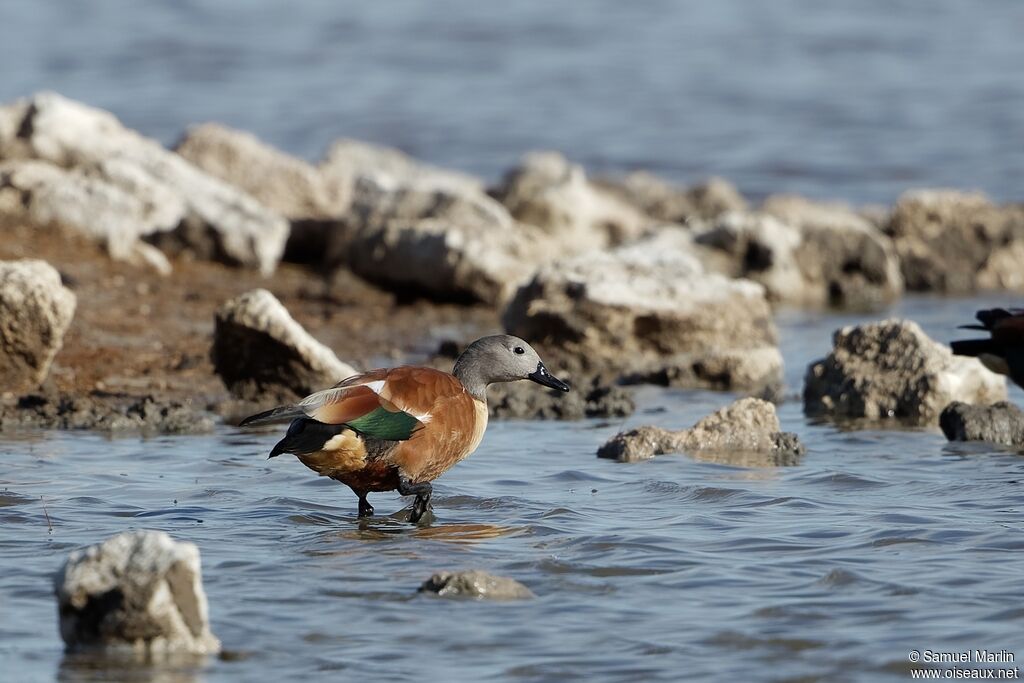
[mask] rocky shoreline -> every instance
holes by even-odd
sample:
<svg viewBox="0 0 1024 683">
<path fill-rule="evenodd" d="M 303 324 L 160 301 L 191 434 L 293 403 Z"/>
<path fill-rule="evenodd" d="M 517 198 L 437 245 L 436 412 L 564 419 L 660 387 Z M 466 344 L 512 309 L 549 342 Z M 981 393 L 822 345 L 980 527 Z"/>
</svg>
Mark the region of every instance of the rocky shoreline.
<svg viewBox="0 0 1024 683">
<path fill-rule="evenodd" d="M 337 141 L 316 164 L 284 154 L 245 132 L 210 123 L 191 127 L 172 150 L 125 127 L 112 115 L 48 92 L 0 106 L 0 285 L 0 306 L 5 306 L 0 429 L 30 426 L 185 433 L 212 429 L 212 415 L 231 421 L 245 412 L 331 384 L 351 371 L 409 360 L 445 367 L 459 347 L 481 334 L 506 330 L 530 340 L 580 391 L 567 402 L 496 386 L 491 411 L 499 417 L 571 419 L 629 415 L 634 408 L 628 384 L 647 383 L 779 396 L 783 368 L 772 314 L 779 305 L 879 310 L 909 291 L 949 294 L 993 290 L 1024 291 L 1018 265 L 1024 252 L 1024 207 L 994 204 L 980 194 L 946 190 L 911 191 L 890 208 L 857 208 L 778 194 L 755 206 L 721 178 L 682 188 L 644 172 L 617 179 L 593 177 L 554 151 L 530 153 L 493 188 L 466 174 L 431 166 L 395 150 L 350 140 Z M 1003 381 L 973 360 L 954 358 L 911 324 L 885 322 L 862 330 L 841 330 L 832 355 L 808 369 L 804 398 L 808 414 L 938 424 L 938 415 L 953 401 L 986 404 L 1006 398 Z M 19 294 L 29 290 L 42 293 L 29 302 Z"/>
</svg>

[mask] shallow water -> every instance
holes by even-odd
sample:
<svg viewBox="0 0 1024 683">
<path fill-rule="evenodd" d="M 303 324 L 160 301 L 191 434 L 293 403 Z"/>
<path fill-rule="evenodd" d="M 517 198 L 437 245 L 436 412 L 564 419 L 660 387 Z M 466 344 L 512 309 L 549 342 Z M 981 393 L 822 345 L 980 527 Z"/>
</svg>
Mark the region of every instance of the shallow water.
<svg viewBox="0 0 1024 683">
<path fill-rule="evenodd" d="M 109 438 L 90 433 L 4 434 L 0 449 L 0 671 L 18 673 L 11 681 L 109 681 L 370 680 L 673 681 L 684 678 L 754 680 L 908 680 L 908 650 L 1004 648 L 1024 657 L 1020 593 L 1024 457 L 983 444 L 948 444 L 937 430 L 846 431 L 806 421 L 794 400 L 779 409 L 784 428 L 798 432 L 809 451 L 794 467 L 745 467 L 673 454 L 633 465 L 595 458 L 595 447 L 623 426 L 649 422 L 681 428 L 730 400 L 724 393 L 640 390 L 642 412 L 623 422 L 493 422 L 479 452 L 439 480 L 433 525 L 416 530 L 387 516 L 403 507 L 399 497 L 382 493 L 372 499 L 380 516 L 364 524 L 355 519 L 355 499 L 342 485 L 315 478 L 296 461 L 264 459 L 274 433 L 243 433 L 225 426 L 209 437 Z M 200 545 L 214 629 L 233 657 L 168 669 L 105 668 L 62 654 L 49 578 L 70 550 L 126 529 L 158 528 Z M 538 594 L 535 600 L 512 604 L 446 601 L 414 592 L 434 570 L 480 568 L 517 578 Z M 780 316 L 788 380 L 794 388 L 807 361 L 826 352 L 831 331 L 840 323 L 877 318 L 784 311 Z M 912 298 L 893 311 L 918 320 L 939 340 L 952 338 L 980 301 Z"/>
<path fill-rule="evenodd" d="M 88 3 L 6 2 L 0 6 L 0 102 L 48 88 L 111 110 L 127 124 L 171 144 L 190 123 L 216 119 L 247 130 L 293 153 L 318 159 L 331 140 L 344 135 L 397 146 L 426 159 L 495 178 L 529 148 L 555 148 L 601 172 L 645 168 L 681 181 L 723 174 L 753 196 L 786 191 L 858 202 L 891 202 L 904 188 L 920 186 L 978 187 L 1003 200 L 1019 200 L 1024 168 L 1024 39 L 1024 4 L 1016 0 L 861 0 L 850 2 L 811 0 L 661 0 L 639 3 L 602 0 L 556 7 L 544 0 L 520 0 L 500 5 L 463 0 L 396 0 L 384 3 L 302 2 L 301 9 L 271 0 L 223 0 L 218 3 L 93 1 Z"/>
</svg>

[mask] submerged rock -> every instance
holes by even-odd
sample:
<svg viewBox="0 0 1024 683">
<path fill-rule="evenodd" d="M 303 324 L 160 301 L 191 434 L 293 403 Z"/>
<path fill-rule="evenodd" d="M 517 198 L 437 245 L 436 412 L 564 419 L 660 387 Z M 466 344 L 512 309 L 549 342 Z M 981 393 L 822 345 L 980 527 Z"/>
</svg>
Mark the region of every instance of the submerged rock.
<svg viewBox="0 0 1024 683">
<path fill-rule="evenodd" d="M 38 260 L 20 260 L 16 261 L 0 261 L 0 388 L 0 392 L 20 393 L 35 388 L 47 377 L 52 361 L 62 346 L 64 335 L 71 323 L 76 305 L 75 295 L 62 284 L 60 274 L 46 262 Z"/>
<path fill-rule="evenodd" d="M 503 303 L 533 271 L 538 263 L 551 258 L 552 252 L 545 247 L 545 236 L 532 227 L 516 224 L 501 205 L 482 193 L 384 183 L 364 176 L 357 182 L 352 206 L 347 220 L 351 231 L 343 237 L 343 244 L 332 248 L 354 272 L 375 283 L 441 299 L 468 299 L 492 303 Z"/>
<path fill-rule="evenodd" d="M 642 426 L 616 435 L 598 449 L 598 457 L 614 459 L 624 463 L 649 459 L 657 455 L 676 452 L 711 453 L 725 451 L 775 454 L 782 465 L 787 458 L 791 460 L 803 453 L 804 449 L 795 434 L 782 432 L 774 405 L 761 399 L 743 398 L 702 419 L 689 429 L 673 431 L 653 426 Z"/>
<path fill-rule="evenodd" d="M 725 179 L 715 177 L 691 187 L 677 187 L 645 171 L 637 171 L 620 180 L 599 180 L 596 184 L 628 202 L 658 222 L 685 223 L 694 218 L 714 219 L 728 211 L 746 211 L 747 203 L 734 185 Z"/>
<path fill-rule="evenodd" d="M 563 253 L 574 253 L 623 243 L 638 237 L 650 220 L 639 211 L 613 194 L 588 181 L 582 167 L 571 163 L 558 152 L 535 152 L 525 156 L 519 166 L 507 174 L 500 186 L 494 189 L 492 193 L 518 221 L 539 227 L 558 244 Z"/>
<path fill-rule="evenodd" d="M 14 131 L 0 125 L 0 158 L 44 160 L 61 167 L 79 169 L 82 173 L 119 188 L 152 207 L 152 211 L 161 215 L 159 225 L 174 224 L 174 230 L 153 232 L 146 238 L 168 250 L 187 249 L 204 258 L 211 258 L 258 269 L 267 274 L 273 271 L 283 251 L 289 230 L 287 221 L 242 191 L 200 170 L 178 155 L 165 149 L 157 142 L 126 128 L 111 114 L 64 98 L 54 93 L 42 93 L 0 108 L 0 118 L 13 118 L 19 122 Z"/>
<path fill-rule="evenodd" d="M 571 391 L 567 393 L 544 389 L 532 383 L 520 382 L 493 385 L 489 390 L 488 406 L 492 417 L 504 419 L 541 419 L 576 420 L 592 417 L 624 417 L 632 414 L 636 408 L 632 393 L 628 389 L 595 381 L 578 384 L 574 383 Z"/>
<path fill-rule="evenodd" d="M 29 427 L 33 428 L 75 430 L 84 429 L 111 432 L 139 432 L 145 434 L 196 434 L 213 432 L 214 422 L 210 416 L 186 403 L 149 396 L 131 397 L 97 393 L 77 396 L 42 392 L 28 394 L 0 402 L 0 430 Z"/>
<path fill-rule="evenodd" d="M 781 375 L 781 358 L 763 349 L 776 347 L 776 330 L 762 285 L 707 272 L 692 254 L 657 243 L 640 242 L 611 252 L 593 252 L 560 261 L 540 270 L 529 283 L 521 287 L 502 315 L 506 330 L 565 357 L 584 359 L 593 373 L 614 372 L 622 376 L 655 375 L 661 368 L 667 375 L 680 368 L 677 378 L 696 377 L 702 387 L 711 384 L 738 389 L 743 381 Z M 745 356 L 756 361 L 742 368 Z"/>
<path fill-rule="evenodd" d="M 291 398 L 304 396 L 358 373 L 351 366 L 339 360 L 333 351 L 315 339 L 291 317 L 286 308 L 267 290 L 255 289 L 227 302 L 217 311 L 211 356 L 215 369 L 231 392 L 240 398 L 255 399 L 265 395 L 278 398 Z"/>
<path fill-rule="evenodd" d="M 942 412 L 939 419 L 939 425 L 949 441 L 983 441 L 1003 445 L 1019 447 L 1024 446 L 1024 411 L 1009 402 L 1001 402 L 985 406 L 976 406 L 957 401 L 950 404 Z"/>
<path fill-rule="evenodd" d="M 441 597 L 497 600 L 501 601 L 525 599 L 536 597 L 527 587 L 511 578 L 496 576 L 479 570 L 436 573 L 421 585 L 418 592 L 434 593 Z"/>
<path fill-rule="evenodd" d="M 950 293 L 967 293 L 982 289 L 997 289 L 1024 290 L 1024 271 L 1019 267 L 1024 254 L 1024 205 L 996 206 L 982 193 L 968 193 L 950 190 L 922 190 L 905 193 L 898 201 L 884 230 L 892 237 L 901 260 L 903 275 L 908 290 Z"/>
<path fill-rule="evenodd" d="M 914 321 L 887 320 L 882 322 L 842 328 L 834 334 L 832 352 L 825 358 L 810 365 L 805 377 L 804 406 L 807 414 L 872 419 L 897 418 L 916 423 L 931 422 L 949 402 L 991 403 L 1006 398 L 1005 382 L 1001 377 L 989 371 L 976 359 L 953 355 L 949 348 L 930 339 Z"/>
<path fill-rule="evenodd" d="M 344 213 L 350 200 L 351 180 L 333 180 L 305 161 L 287 154 L 264 143 L 251 134 L 214 123 L 190 127 L 175 151 L 201 170 L 246 192 L 265 206 L 292 220 L 335 218 Z"/>
<path fill-rule="evenodd" d="M 58 600 L 61 636 L 69 650 L 84 648 L 129 648 L 155 654 L 170 653 L 214 654 L 220 651 L 220 643 L 210 630 L 207 600 L 202 584 L 199 550 L 194 544 L 177 542 L 165 533 L 157 531 L 136 531 L 117 535 L 100 544 L 72 552 L 54 579 L 54 588 Z"/>
</svg>

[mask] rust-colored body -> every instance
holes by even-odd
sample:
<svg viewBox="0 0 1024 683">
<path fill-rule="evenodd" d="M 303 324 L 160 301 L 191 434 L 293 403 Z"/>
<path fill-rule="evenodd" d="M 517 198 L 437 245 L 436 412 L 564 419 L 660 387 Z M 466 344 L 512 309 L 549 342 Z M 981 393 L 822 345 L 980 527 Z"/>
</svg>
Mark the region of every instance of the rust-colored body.
<svg viewBox="0 0 1024 683">
<path fill-rule="evenodd" d="M 460 381 L 450 374 L 430 368 L 403 366 L 398 368 L 376 370 L 349 378 L 330 389 L 313 395 L 303 403 L 309 418 L 328 425 L 344 425 L 379 408 L 392 412 L 402 411 L 418 419 L 419 423 L 409 439 L 392 441 L 372 438 L 347 428 L 326 442 L 319 451 L 296 456 L 310 469 L 346 484 L 362 497 L 368 492 L 398 489 L 400 476 L 416 483 L 432 481 L 475 450 L 480 443 L 487 425 L 487 409 L 484 403 L 470 395 Z"/>
</svg>

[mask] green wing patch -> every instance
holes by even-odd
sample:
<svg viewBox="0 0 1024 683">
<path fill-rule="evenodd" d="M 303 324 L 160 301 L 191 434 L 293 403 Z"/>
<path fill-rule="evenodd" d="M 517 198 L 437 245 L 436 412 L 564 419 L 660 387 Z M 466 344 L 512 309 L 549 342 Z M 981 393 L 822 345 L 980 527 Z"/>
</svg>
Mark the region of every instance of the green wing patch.
<svg viewBox="0 0 1024 683">
<path fill-rule="evenodd" d="M 345 424 L 362 434 L 376 439 L 397 441 L 408 440 L 416 429 L 423 424 L 413 416 L 403 411 L 392 412 L 378 406 L 375 410 Z"/>
</svg>

